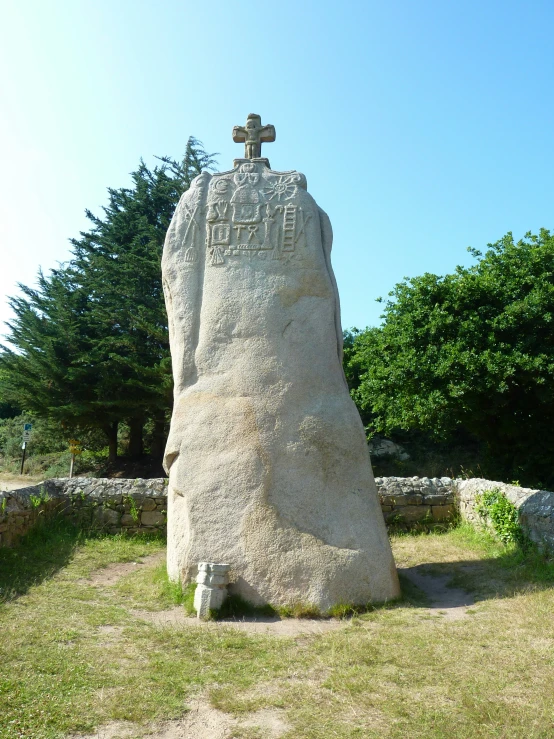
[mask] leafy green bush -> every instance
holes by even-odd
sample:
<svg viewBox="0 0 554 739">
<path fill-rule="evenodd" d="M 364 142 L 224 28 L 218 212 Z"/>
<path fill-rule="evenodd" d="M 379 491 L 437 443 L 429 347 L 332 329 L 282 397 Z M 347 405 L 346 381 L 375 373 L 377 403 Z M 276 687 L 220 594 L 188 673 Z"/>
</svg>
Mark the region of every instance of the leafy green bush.
<svg viewBox="0 0 554 739">
<path fill-rule="evenodd" d="M 481 518 L 490 523 L 494 531 L 500 540 L 506 544 L 512 543 L 522 546 L 526 545 L 527 539 L 520 525 L 518 511 L 514 504 L 510 502 L 502 491 L 496 487 L 492 489 L 485 491 L 476 498 L 475 510 Z"/>
<path fill-rule="evenodd" d="M 396 434 L 418 431 L 446 444 L 461 431 L 481 447 L 488 477 L 505 481 L 519 479 L 525 486 L 552 489 L 554 472 L 550 454 L 554 444 L 554 385 L 551 380 L 554 352 L 554 235 L 542 228 L 538 235 L 529 233 L 516 244 L 510 232 L 483 253 L 471 249 L 477 263 L 470 267 L 457 267 L 453 273 L 441 276 L 428 273 L 397 283 L 385 302 L 382 326 L 351 333 L 346 337 L 345 372 L 356 403 L 371 430 L 397 440 Z"/>
</svg>

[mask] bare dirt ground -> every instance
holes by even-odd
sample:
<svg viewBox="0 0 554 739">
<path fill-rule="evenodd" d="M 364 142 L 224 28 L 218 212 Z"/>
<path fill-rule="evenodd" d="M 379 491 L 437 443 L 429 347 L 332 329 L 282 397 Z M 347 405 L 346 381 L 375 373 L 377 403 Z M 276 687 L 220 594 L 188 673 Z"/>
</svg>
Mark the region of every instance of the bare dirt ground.
<svg viewBox="0 0 554 739">
<path fill-rule="evenodd" d="M 303 634 L 321 634 L 338 629 L 343 628 L 347 622 L 336 619 L 301 619 L 273 617 L 246 617 L 204 622 L 193 616 L 188 616 L 181 606 L 161 611 L 150 611 L 135 609 L 128 611 L 135 617 L 150 622 L 157 626 L 181 628 L 191 628 L 200 627 L 213 630 L 230 627 L 253 634 L 263 634 L 288 637 Z"/>
<path fill-rule="evenodd" d="M 455 620 L 465 617 L 467 609 L 475 603 L 473 596 L 464 590 L 448 586 L 453 576 L 431 574 L 424 571 L 421 565 L 408 568 L 398 568 L 399 574 L 403 575 L 426 595 L 430 602 L 429 612 L 433 615 L 440 615 L 449 620 Z"/>
<path fill-rule="evenodd" d="M 165 560 L 166 552 L 162 551 L 133 562 L 115 563 L 109 565 L 92 572 L 86 583 L 99 587 L 109 587 L 115 585 L 122 577 L 143 567 L 157 565 Z"/>
<path fill-rule="evenodd" d="M 301 619 L 273 617 L 246 617 L 204 622 L 186 613 L 181 605 L 169 609 L 158 611 L 151 611 L 139 609 L 129 609 L 129 613 L 135 617 L 150 622 L 157 626 L 181 628 L 202 628 L 214 630 L 230 627 L 250 633 L 289 637 L 304 634 L 321 634 L 345 627 L 346 622 L 336 619 Z M 123 577 L 144 567 L 157 565 L 165 560 L 165 550 L 133 562 L 111 564 L 92 573 L 86 582 L 100 588 L 113 586 Z"/>
</svg>

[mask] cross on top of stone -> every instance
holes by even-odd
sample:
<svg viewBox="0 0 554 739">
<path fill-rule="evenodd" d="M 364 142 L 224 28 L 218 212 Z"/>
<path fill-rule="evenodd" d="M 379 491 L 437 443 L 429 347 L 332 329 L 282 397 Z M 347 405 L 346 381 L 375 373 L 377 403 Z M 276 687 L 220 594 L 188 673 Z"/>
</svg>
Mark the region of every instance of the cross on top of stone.
<svg viewBox="0 0 554 739">
<path fill-rule="evenodd" d="M 273 125 L 266 125 L 262 126 L 260 116 L 256 114 L 249 114 L 245 126 L 235 126 L 233 129 L 233 141 L 237 143 L 245 143 L 245 159 L 261 158 L 261 146 L 262 142 L 274 142 L 276 137 L 275 129 Z"/>
</svg>

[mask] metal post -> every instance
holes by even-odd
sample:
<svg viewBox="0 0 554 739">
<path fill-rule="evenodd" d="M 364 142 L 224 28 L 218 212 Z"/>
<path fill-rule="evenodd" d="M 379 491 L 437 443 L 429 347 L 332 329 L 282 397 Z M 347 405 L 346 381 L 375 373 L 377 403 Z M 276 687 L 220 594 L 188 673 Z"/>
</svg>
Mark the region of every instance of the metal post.
<svg viewBox="0 0 554 739">
<path fill-rule="evenodd" d="M 22 445 L 22 449 L 23 451 L 21 464 L 20 475 L 23 475 L 24 465 L 26 454 L 26 442 L 24 441 Z"/>
</svg>

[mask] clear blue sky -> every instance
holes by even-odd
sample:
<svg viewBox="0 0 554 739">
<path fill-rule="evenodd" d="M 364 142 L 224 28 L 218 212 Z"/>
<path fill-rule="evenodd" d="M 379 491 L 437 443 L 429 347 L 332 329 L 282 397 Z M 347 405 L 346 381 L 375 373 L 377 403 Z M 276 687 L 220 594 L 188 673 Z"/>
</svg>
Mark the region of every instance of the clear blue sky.
<svg viewBox="0 0 554 739">
<path fill-rule="evenodd" d="M 277 128 L 277 141 L 263 147 L 275 170 L 297 169 L 307 175 L 309 191 L 329 214 L 335 231 L 333 262 L 339 285 L 344 327 L 377 325 L 381 309 L 374 299 L 387 293 L 400 279 L 428 271 L 443 274 L 471 261 L 466 246 L 481 248 L 510 230 L 519 238 L 528 230 L 554 226 L 554 68 L 554 3 L 550 1 L 470 0 L 397 0 L 364 2 L 213 0 L 204 3 L 168 0 L 3 0 L 0 15 L 2 177 L 0 183 L 1 295 L 0 322 L 10 317 L 4 296 L 16 293 L 15 283 L 33 284 L 39 266 L 46 270 L 69 258 L 68 239 L 86 227 L 85 207 L 97 212 L 106 200 L 106 187 L 126 186 L 141 156 L 153 166 L 155 155 L 181 156 L 189 134 L 201 139 L 208 151 L 219 152 L 219 169 L 227 169 L 243 149 L 231 141 L 231 129 L 253 111 Z"/>
</svg>

